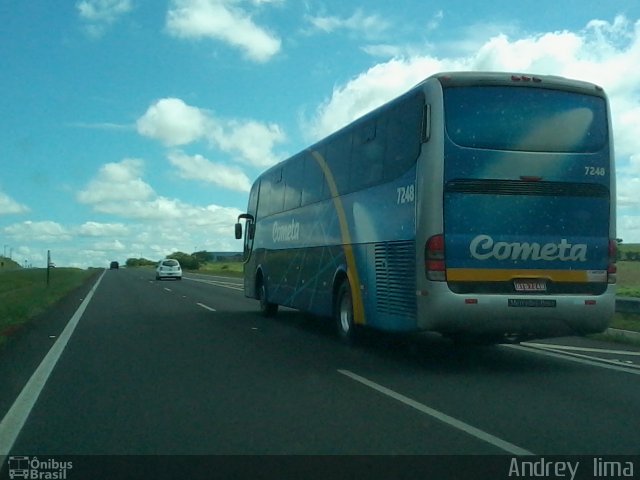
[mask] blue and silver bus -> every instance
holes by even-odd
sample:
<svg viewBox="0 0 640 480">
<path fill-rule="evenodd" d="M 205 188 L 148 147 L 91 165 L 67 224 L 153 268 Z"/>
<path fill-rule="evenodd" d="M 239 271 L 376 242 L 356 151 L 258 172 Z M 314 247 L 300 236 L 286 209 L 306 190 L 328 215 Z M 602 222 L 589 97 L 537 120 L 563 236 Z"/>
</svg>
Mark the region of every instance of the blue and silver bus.
<svg viewBox="0 0 640 480">
<path fill-rule="evenodd" d="M 334 319 L 340 337 L 351 340 L 361 326 L 395 332 L 432 331 L 460 340 L 479 340 L 490 343 L 604 331 L 614 313 L 616 273 L 615 194 L 614 157 L 608 101 L 602 87 L 560 77 L 500 73 L 456 72 L 432 75 L 414 88 L 263 173 L 251 187 L 247 212 L 239 216 L 235 237 L 244 241 L 244 295 L 259 300 L 262 314 L 273 315 L 281 305 Z"/>
</svg>

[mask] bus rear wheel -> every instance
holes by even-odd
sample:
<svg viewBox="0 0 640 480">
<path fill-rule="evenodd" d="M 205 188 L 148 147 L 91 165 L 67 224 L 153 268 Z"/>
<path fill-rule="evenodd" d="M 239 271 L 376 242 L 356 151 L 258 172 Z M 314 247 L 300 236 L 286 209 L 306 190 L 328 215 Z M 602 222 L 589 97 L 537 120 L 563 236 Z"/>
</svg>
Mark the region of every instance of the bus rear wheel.
<svg viewBox="0 0 640 480">
<path fill-rule="evenodd" d="M 267 296 L 267 290 L 265 285 L 263 281 L 260 281 L 258 288 L 258 295 L 259 297 L 260 311 L 263 317 L 272 317 L 276 315 L 278 311 L 278 305 L 273 303 L 269 302 Z"/>
<path fill-rule="evenodd" d="M 346 278 L 341 284 L 337 292 L 334 314 L 334 320 L 338 336 L 341 341 L 348 344 L 352 344 L 356 340 L 357 332 L 357 326 L 354 321 L 353 304 L 351 289 L 349 281 Z"/>
</svg>

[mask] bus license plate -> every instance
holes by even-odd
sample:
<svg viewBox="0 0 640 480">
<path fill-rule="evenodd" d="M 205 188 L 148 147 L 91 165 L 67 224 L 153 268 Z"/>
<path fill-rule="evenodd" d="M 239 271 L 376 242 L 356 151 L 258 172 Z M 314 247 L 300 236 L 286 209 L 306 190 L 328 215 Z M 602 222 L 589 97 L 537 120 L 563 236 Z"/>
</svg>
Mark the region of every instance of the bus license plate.
<svg viewBox="0 0 640 480">
<path fill-rule="evenodd" d="M 530 307 L 537 308 L 535 307 L 550 308 L 556 308 L 556 300 L 534 299 L 508 299 L 508 307 Z"/>
<path fill-rule="evenodd" d="M 514 279 L 514 286 L 516 291 L 521 292 L 547 292 L 547 286 L 546 279 Z"/>
</svg>

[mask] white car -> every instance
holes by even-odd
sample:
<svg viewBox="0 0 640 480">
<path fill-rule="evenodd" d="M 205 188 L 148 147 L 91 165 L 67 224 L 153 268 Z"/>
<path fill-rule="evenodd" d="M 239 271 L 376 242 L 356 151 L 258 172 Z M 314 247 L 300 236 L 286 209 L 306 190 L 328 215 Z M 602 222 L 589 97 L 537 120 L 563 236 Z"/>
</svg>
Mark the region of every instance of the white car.
<svg viewBox="0 0 640 480">
<path fill-rule="evenodd" d="M 156 280 L 161 280 L 164 278 L 175 278 L 178 280 L 182 280 L 182 270 L 180 264 L 177 260 L 173 259 L 164 259 L 158 263 L 156 270 Z"/>
</svg>

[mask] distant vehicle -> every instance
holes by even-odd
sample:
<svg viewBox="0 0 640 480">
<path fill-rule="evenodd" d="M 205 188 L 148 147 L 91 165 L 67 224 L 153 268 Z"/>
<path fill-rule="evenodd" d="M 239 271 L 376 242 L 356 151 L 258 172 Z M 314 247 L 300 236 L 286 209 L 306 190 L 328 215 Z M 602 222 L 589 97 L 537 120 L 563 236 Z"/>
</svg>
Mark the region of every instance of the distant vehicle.
<svg viewBox="0 0 640 480">
<path fill-rule="evenodd" d="M 119 263 L 116 261 L 112 261 L 110 264 L 110 269 L 119 269 Z"/>
<path fill-rule="evenodd" d="M 434 331 L 463 341 L 470 339 L 489 343 L 604 331 L 614 313 L 616 273 L 615 186 L 613 146 L 608 101 L 603 89 L 593 84 L 556 77 L 500 73 L 463 72 L 436 74 L 397 98 L 262 174 L 251 188 L 247 213 L 240 214 L 235 238 L 244 238 L 244 288 L 246 297 L 259 299 L 262 313 L 273 316 L 280 304 L 334 319 L 340 336 L 349 340 L 358 325 L 390 331 Z"/>
<path fill-rule="evenodd" d="M 173 259 L 164 259 L 158 263 L 156 270 L 156 280 L 161 280 L 164 278 L 175 278 L 178 280 L 182 280 L 182 270 L 180 264 L 177 260 Z"/>
</svg>

